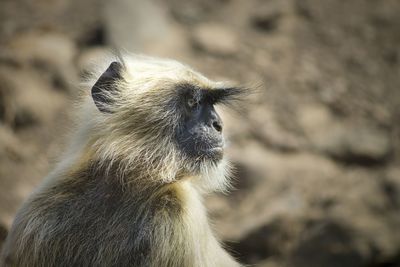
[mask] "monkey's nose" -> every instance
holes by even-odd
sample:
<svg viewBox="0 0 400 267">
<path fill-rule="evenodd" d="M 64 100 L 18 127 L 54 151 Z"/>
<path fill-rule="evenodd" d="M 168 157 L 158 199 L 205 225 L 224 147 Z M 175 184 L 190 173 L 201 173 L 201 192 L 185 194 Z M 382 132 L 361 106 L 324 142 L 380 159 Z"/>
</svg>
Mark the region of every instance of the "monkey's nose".
<svg viewBox="0 0 400 267">
<path fill-rule="evenodd" d="M 215 130 L 219 132 L 222 132 L 222 122 L 218 120 L 214 120 L 216 121 L 213 121 L 212 125 Z"/>
</svg>

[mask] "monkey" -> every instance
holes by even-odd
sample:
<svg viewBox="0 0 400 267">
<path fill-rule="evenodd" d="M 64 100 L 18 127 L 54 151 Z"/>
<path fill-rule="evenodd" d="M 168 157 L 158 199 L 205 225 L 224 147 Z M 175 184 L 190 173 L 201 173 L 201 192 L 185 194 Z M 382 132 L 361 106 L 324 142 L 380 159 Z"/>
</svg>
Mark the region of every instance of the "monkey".
<svg viewBox="0 0 400 267">
<path fill-rule="evenodd" d="M 0 260 L 1 266 L 69 266 L 212 267 L 229 267 L 242 266 L 227 251 L 212 231 L 203 202 L 204 195 L 213 191 L 226 191 L 230 182 L 230 166 L 225 154 L 226 142 L 223 135 L 223 123 L 215 108 L 218 104 L 230 105 L 243 97 L 246 88 L 223 82 L 212 81 L 188 66 L 174 60 L 127 54 L 120 57 L 106 59 L 85 85 L 82 94 L 76 128 L 67 149 L 56 166 L 28 198 L 17 213 L 3 248 Z"/>
</svg>

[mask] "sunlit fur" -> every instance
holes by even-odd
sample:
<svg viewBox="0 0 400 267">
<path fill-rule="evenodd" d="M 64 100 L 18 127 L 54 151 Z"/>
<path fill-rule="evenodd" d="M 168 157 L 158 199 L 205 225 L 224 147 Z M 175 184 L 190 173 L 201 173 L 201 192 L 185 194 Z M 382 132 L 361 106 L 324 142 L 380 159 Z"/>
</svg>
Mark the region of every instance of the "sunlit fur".
<svg viewBox="0 0 400 267">
<path fill-rule="evenodd" d="M 124 79 L 117 85 L 120 93 L 112 93 L 108 96 L 114 100 L 108 109 L 112 110 L 117 116 L 99 113 L 89 95 L 83 103 L 84 117 L 83 121 L 87 131 L 78 137 L 79 147 L 88 143 L 92 144 L 91 151 L 105 164 L 109 164 L 117 159 L 121 160 L 120 166 L 121 178 L 126 178 L 124 174 L 130 171 L 131 167 L 137 168 L 142 167 L 146 172 L 140 177 L 136 176 L 133 182 L 137 183 L 141 179 L 145 179 L 148 184 L 149 177 L 156 180 L 162 179 L 166 183 L 174 182 L 180 176 L 188 174 L 198 176 L 203 176 L 205 183 L 197 183 L 204 188 L 224 190 L 227 185 L 227 175 L 228 164 L 224 161 L 217 165 L 207 162 L 203 162 L 198 173 L 194 173 L 197 168 L 192 159 L 186 159 L 175 146 L 172 139 L 174 129 L 178 124 L 178 114 L 164 108 L 176 93 L 175 86 L 180 83 L 189 83 L 204 88 L 222 88 L 224 84 L 211 81 L 187 66 L 172 60 L 163 60 L 140 56 L 124 57 L 125 70 L 122 75 Z M 109 63 L 108 61 L 93 77 L 99 77 Z M 95 80 L 88 84 L 93 85 Z"/>
<path fill-rule="evenodd" d="M 7 266 L 72 266 L 71 263 L 89 266 L 149 266 L 239 266 L 222 248 L 210 229 L 202 200 L 202 193 L 217 190 L 225 190 L 228 186 L 229 163 L 224 159 L 217 163 L 209 161 L 189 159 L 178 149 L 173 139 L 175 127 L 179 127 L 179 115 L 168 107 L 172 98 L 176 96 L 177 84 L 186 83 L 210 90 L 228 87 L 223 83 L 213 82 L 179 62 L 142 56 L 124 56 L 118 60 L 124 65 L 121 80 L 111 86 L 116 86 L 118 93 L 110 91 L 109 113 L 101 113 L 94 104 L 89 90 L 114 58 L 110 58 L 98 66 L 84 86 L 76 132 L 72 137 L 70 146 L 61 161 L 25 203 L 17 215 L 5 245 L 1 262 Z M 91 195 L 95 195 L 100 206 L 103 201 L 102 192 L 109 192 L 114 197 L 114 186 L 116 203 L 123 203 L 109 214 L 100 215 L 102 207 L 98 207 Z M 134 242 L 151 245 L 148 253 L 137 252 Z M 128 235 L 120 235 L 120 228 L 139 236 L 132 244 Z M 76 229 L 70 225 L 80 225 L 77 220 L 83 220 L 86 229 Z M 88 231 L 100 228 L 101 232 L 94 231 L 88 239 Z M 142 230 L 148 227 L 152 230 L 147 234 Z M 60 213 L 69 215 L 59 220 Z M 133 252 L 124 252 L 131 247 Z M 136 260 L 128 262 L 131 257 Z M 77 204 L 74 209 L 69 207 Z"/>
</svg>

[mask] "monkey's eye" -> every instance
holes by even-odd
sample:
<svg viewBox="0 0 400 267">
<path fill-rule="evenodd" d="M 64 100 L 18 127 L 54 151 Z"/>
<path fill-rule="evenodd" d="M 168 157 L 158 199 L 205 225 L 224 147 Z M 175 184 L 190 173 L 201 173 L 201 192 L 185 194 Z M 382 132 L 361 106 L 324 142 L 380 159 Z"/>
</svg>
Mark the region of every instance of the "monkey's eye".
<svg viewBox="0 0 400 267">
<path fill-rule="evenodd" d="M 199 104 L 198 101 L 197 101 L 193 98 L 191 98 L 187 100 L 187 104 L 189 108 L 196 108 L 198 105 Z"/>
</svg>

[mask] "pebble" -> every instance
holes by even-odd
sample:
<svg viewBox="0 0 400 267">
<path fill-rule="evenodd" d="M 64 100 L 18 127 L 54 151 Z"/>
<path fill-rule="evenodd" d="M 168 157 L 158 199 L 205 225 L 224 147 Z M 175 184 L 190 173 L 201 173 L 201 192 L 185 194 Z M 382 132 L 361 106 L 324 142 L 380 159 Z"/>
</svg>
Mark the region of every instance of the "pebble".
<svg viewBox="0 0 400 267">
<path fill-rule="evenodd" d="M 229 56 L 233 55 L 238 52 L 239 48 L 239 44 L 238 39 L 235 33 L 228 28 L 218 24 L 212 24 L 207 23 L 196 27 L 193 33 L 193 44 L 194 46 L 211 54 L 221 56 Z"/>
</svg>

